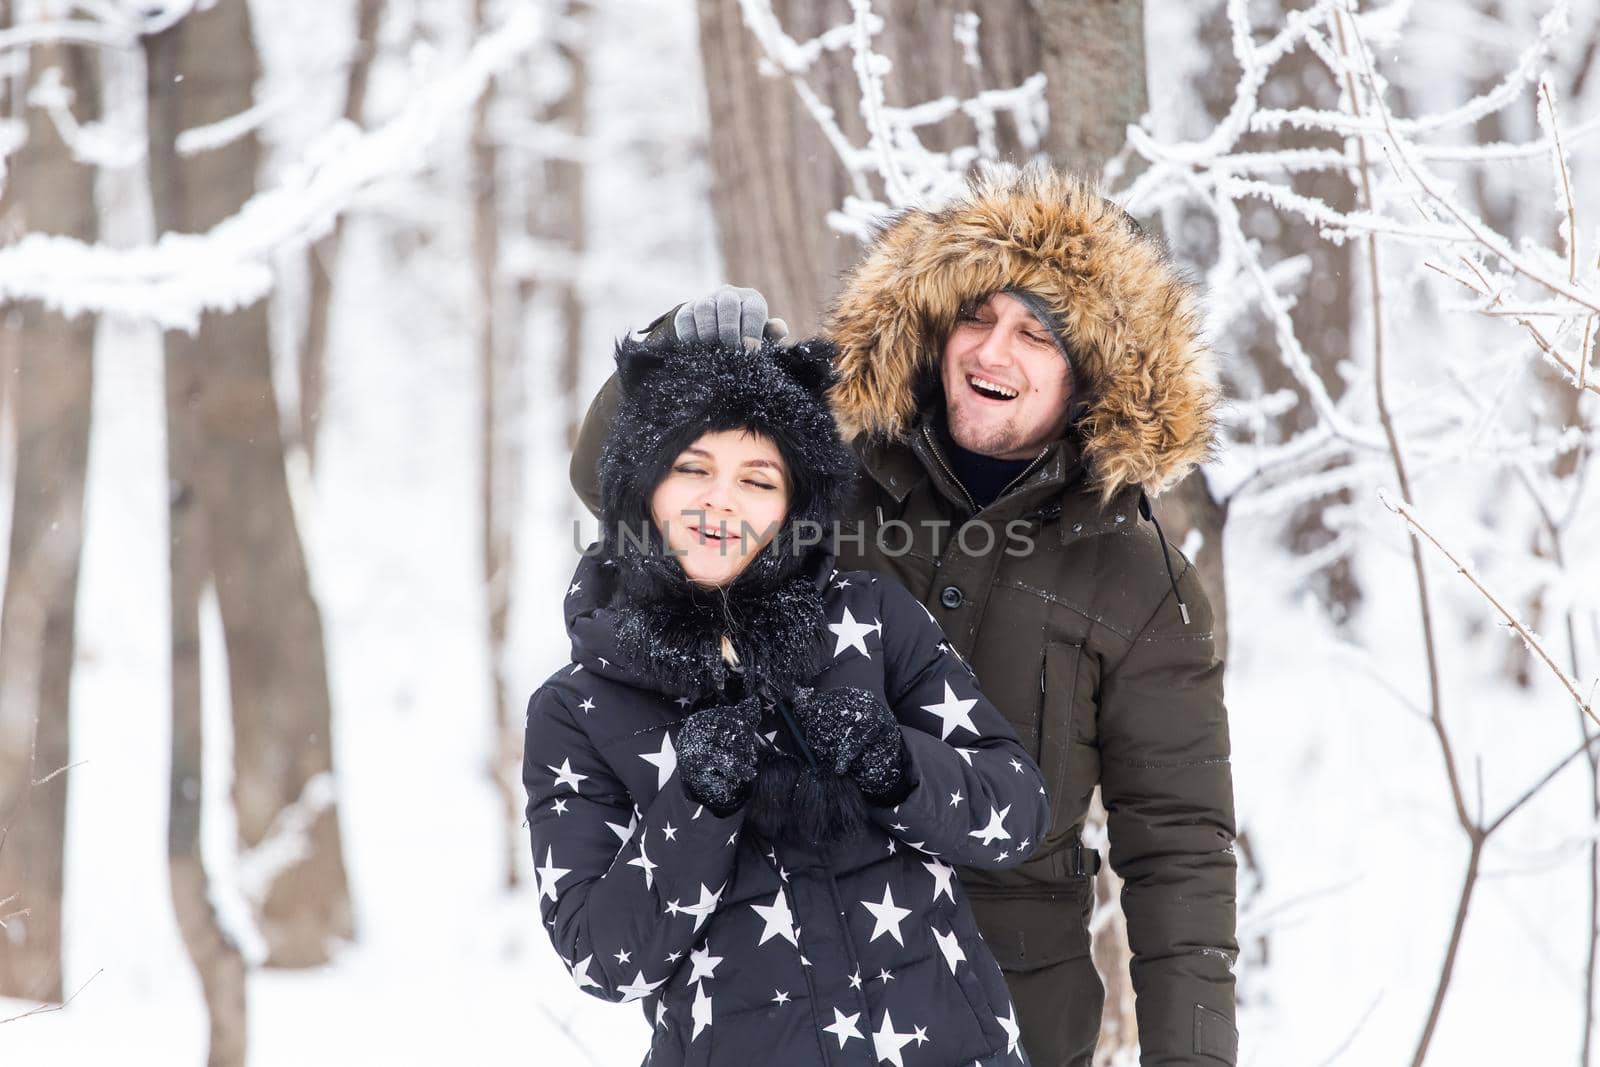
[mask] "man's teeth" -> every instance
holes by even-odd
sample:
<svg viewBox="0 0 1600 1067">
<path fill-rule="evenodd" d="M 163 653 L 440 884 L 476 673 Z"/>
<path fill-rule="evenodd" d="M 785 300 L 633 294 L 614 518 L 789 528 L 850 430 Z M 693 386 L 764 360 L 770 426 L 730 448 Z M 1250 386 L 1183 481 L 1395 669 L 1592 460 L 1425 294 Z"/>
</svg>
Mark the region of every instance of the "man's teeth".
<svg viewBox="0 0 1600 1067">
<path fill-rule="evenodd" d="M 977 376 L 969 376 L 969 382 L 973 387 L 981 392 L 1008 399 L 1014 398 L 1018 395 L 1017 391 L 982 378 Z"/>
</svg>

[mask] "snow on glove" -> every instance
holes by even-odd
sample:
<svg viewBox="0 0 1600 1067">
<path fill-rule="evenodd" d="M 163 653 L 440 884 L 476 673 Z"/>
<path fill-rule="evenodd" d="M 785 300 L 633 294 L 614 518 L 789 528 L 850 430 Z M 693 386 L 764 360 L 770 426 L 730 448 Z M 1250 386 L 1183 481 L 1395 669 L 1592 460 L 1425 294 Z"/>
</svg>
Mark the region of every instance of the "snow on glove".
<svg viewBox="0 0 1600 1067">
<path fill-rule="evenodd" d="M 890 709 L 870 690 L 846 686 L 803 697 L 793 707 L 804 737 L 819 761 L 839 775 L 853 777 L 867 800 L 879 804 L 898 803 L 908 789 L 907 757 L 898 722 Z"/>
<path fill-rule="evenodd" d="M 787 325 L 780 319 L 769 319 L 767 300 L 755 289 L 724 284 L 710 294 L 682 305 L 673 318 L 673 331 L 678 340 L 686 342 L 706 342 L 717 341 L 728 346 L 743 343 L 748 349 L 759 345 L 763 339 L 777 341 L 787 335 Z"/>
<path fill-rule="evenodd" d="M 757 726 L 760 720 L 759 703 L 752 697 L 734 705 L 720 705 L 703 708 L 689 715 L 680 729 L 676 740 L 677 766 L 685 790 L 691 798 L 709 808 L 719 817 L 725 817 L 743 805 L 750 795 L 757 769 Z"/>
</svg>

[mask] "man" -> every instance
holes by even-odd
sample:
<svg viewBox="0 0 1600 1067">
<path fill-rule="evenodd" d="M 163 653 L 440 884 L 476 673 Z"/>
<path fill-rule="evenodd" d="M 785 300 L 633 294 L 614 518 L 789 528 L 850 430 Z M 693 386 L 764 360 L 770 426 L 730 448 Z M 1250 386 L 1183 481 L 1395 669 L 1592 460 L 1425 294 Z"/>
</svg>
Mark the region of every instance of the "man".
<svg viewBox="0 0 1600 1067">
<path fill-rule="evenodd" d="M 910 209 L 889 222 L 845 281 L 826 330 L 839 349 L 830 404 L 864 471 L 838 565 L 891 573 L 920 598 L 1044 771 L 1054 821 L 1040 857 L 1006 872 L 962 870 L 961 883 L 1013 992 L 1024 1046 L 1037 1065 L 1089 1065 L 1104 1002 L 1087 930 L 1099 857 L 1079 837 L 1096 784 L 1109 816 L 1110 862 L 1122 879 L 1143 1064 L 1235 1063 L 1234 991 L 1236 866 L 1228 730 L 1209 605 L 1192 565 L 1159 534 L 1146 499 L 1175 483 L 1210 451 L 1215 398 L 1193 293 L 1152 238 L 1085 184 L 1044 169 L 978 179 L 964 198 L 938 210 Z M 758 339 L 768 319 L 759 293 L 726 288 L 655 323 L 686 338 Z M 589 412 L 572 465 L 575 489 L 595 508 L 594 459 L 613 401 L 605 389 Z"/>
</svg>

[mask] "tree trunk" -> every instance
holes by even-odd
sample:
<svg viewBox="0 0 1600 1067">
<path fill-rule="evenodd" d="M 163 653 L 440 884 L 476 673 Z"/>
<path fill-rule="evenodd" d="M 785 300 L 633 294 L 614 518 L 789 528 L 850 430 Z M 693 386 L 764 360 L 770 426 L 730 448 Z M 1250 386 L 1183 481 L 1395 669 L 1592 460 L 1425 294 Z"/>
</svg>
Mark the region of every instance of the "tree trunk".
<svg viewBox="0 0 1600 1067">
<path fill-rule="evenodd" d="M 566 250 L 572 269 L 557 281 L 545 283 L 546 294 L 559 311 L 559 335 L 557 341 L 560 363 L 558 387 L 565 424 L 565 442 L 569 449 L 575 445 L 587 399 L 579 395 L 580 373 L 584 361 L 583 340 L 584 313 L 579 272 L 585 248 L 584 164 L 581 158 L 559 157 L 546 159 L 543 169 L 544 186 L 533 216 L 536 236 Z M 542 120 L 566 132 L 575 144 L 581 143 L 586 127 L 587 71 L 583 40 L 568 38 L 559 41 L 556 48 L 569 73 L 566 89 L 547 106 Z M 590 12 L 587 0 L 565 0 L 567 25 L 587 27 Z"/>
<path fill-rule="evenodd" d="M 500 278 L 500 156 L 492 122 L 498 89 L 492 81 L 475 104 L 473 133 L 473 241 L 477 295 L 480 402 L 481 530 L 495 742 L 488 771 L 501 799 L 504 818 L 503 880 L 508 889 L 518 884 L 520 781 L 513 769 L 512 725 L 505 672 L 513 558 L 512 554 L 518 465 L 515 438 L 519 425 L 512 396 L 517 379 L 516 354 L 502 325 L 508 321 Z M 490 31 L 491 0 L 474 0 L 474 27 L 479 36 Z"/>
<path fill-rule="evenodd" d="M 196 466 L 205 446 L 204 430 L 193 409 L 200 396 L 200 362 L 206 357 L 195 339 L 182 335 L 168 337 L 166 358 L 167 434 L 170 485 L 169 528 L 172 723 L 168 831 L 169 879 L 179 931 L 196 969 L 208 1014 L 208 1067 L 243 1067 L 247 1044 L 246 961 L 233 933 L 223 927 L 213 903 L 212 888 L 201 850 L 203 759 L 200 604 L 206 582 L 207 529 L 196 487 L 201 478 Z"/>
<path fill-rule="evenodd" d="M 300 363 L 300 406 L 299 437 L 309 462 L 315 467 L 317 443 L 325 387 L 327 344 L 333 280 L 345 217 L 341 214 L 335 221 L 333 231 L 311 247 L 308 256 L 310 282 L 305 340 Z M 383 7 L 382 0 L 359 0 L 356 40 L 348 78 L 343 116 L 346 121 L 359 125 L 363 115 L 372 61 L 377 49 L 377 38 Z"/>
<path fill-rule="evenodd" d="M 583 138 L 586 129 L 588 32 L 593 13 L 587 0 L 560 0 L 553 20 L 562 28 L 550 41 L 537 78 L 498 82 L 502 101 L 532 97 L 541 101 L 531 120 L 551 133 L 556 147 L 506 146 L 497 164 L 496 197 L 502 222 L 514 209 L 523 237 L 552 253 L 537 270 L 524 263 L 513 286 L 493 290 L 495 341 L 484 346 L 485 561 L 490 603 L 490 632 L 497 743 L 490 770 L 505 813 L 504 879 L 508 888 L 519 883 L 518 859 L 526 854 L 521 773 L 523 722 L 515 716 L 506 667 L 515 517 L 519 512 L 524 458 L 521 428 L 526 425 L 525 363 L 532 351 L 554 362 L 553 391 L 540 410 L 556 418 L 568 449 L 574 444 L 588 398 L 579 394 L 583 349 L 582 259 L 586 244 Z M 547 531 L 569 541 L 567 523 L 580 521 L 577 512 L 554 515 Z M 530 347 L 522 328 L 536 317 L 543 335 Z M 480 277 L 487 282 L 490 258 L 480 251 Z M 488 115 L 487 101 L 480 106 L 481 117 Z M 545 85 L 557 84 L 554 95 Z"/>
<path fill-rule="evenodd" d="M 815 332 L 832 291 L 832 280 L 856 258 L 858 248 L 826 227 L 826 217 L 851 190 L 836 155 L 786 79 L 760 74 L 761 47 L 744 26 L 739 0 L 699 0 L 700 43 L 708 101 L 712 199 L 725 280 L 762 291 L 774 315 L 785 317 L 798 336 Z M 773 0 L 772 9 L 791 38 L 805 40 L 850 17 L 843 0 Z M 819 58 L 813 86 L 845 125 L 855 116 L 854 77 L 825 55 Z"/>
<path fill-rule="evenodd" d="M 75 643 L 75 612 L 83 534 L 83 502 L 90 422 L 95 319 L 91 314 L 69 319 L 32 301 L 6 309 L 6 330 L 13 361 L 10 400 L 16 447 L 7 577 L 0 617 L 0 923 L 0 995 L 55 1002 L 63 1000 L 61 929 L 68 774 L 58 774 L 69 761 L 69 715 Z M 44 109 L 27 107 L 27 140 L 9 161 L 0 212 L 5 231 L 61 234 L 92 243 L 97 237 L 93 167 L 76 163 Z M 74 112 L 80 122 L 99 117 L 100 79 L 92 49 L 52 43 L 36 45 L 31 56 L 34 72 L 57 66 L 76 97 Z"/>
<path fill-rule="evenodd" d="M 167 435 L 167 517 L 172 695 L 172 763 L 168 774 L 167 865 L 178 929 L 200 980 L 208 1020 L 207 1067 L 239 1067 L 244 1063 L 246 1042 L 245 962 L 237 941 L 222 926 L 212 902 L 211 885 L 200 850 L 201 800 L 204 791 L 200 667 L 200 597 L 211 567 L 204 505 L 200 495 L 207 440 L 199 412 L 204 393 L 203 374 L 206 352 L 199 338 L 176 331 L 165 335 Z M 182 179 L 175 143 L 184 126 L 177 79 L 194 45 L 186 37 L 192 28 L 187 20 L 144 42 L 149 114 L 150 189 L 157 230 L 174 225 L 181 197 Z"/>
<path fill-rule="evenodd" d="M 1043 41 L 1042 68 L 1047 76 L 1046 99 L 1051 119 L 1045 148 L 1056 164 L 1098 179 L 1106 162 L 1123 149 L 1126 126 L 1137 123 L 1148 108 L 1142 0 L 1039 0 L 1037 22 Z"/>
<path fill-rule="evenodd" d="M 193 375 L 180 419 L 193 420 L 190 454 L 178 466 L 185 476 L 174 491 L 193 492 L 206 529 L 203 547 L 179 543 L 176 551 L 202 550 L 215 583 L 227 650 L 235 757 L 234 801 L 251 893 L 271 966 L 311 966 L 327 962 L 334 940 L 351 936 L 352 920 L 333 790 L 329 692 L 320 614 L 313 598 L 285 475 L 279 417 L 271 379 L 267 305 L 260 303 L 228 314 L 206 313 L 193 339 L 172 332 L 166 336 L 169 369 Z M 190 16 L 151 43 L 150 52 L 171 70 L 150 73 L 152 194 L 158 231 L 203 232 L 237 211 L 253 192 L 260 150 L 252 133 L 192 158 L 177 159 L 173 140 L 179 131 L 217 122 L 248 108 L 258 68 L 245 0 L 224 0 Z"/>
</svg>

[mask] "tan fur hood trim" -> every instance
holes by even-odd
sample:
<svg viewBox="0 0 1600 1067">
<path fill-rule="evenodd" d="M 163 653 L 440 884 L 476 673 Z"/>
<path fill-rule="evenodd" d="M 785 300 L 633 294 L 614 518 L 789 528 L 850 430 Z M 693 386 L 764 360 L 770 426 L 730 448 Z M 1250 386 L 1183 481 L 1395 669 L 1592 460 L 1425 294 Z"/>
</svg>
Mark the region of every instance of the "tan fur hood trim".
<svg viewBox="0 0 1600 1067">
<path fill-rule="evenodd" d="M 1209 457 L 1215 420 L 1212 354 L 1202 339 L 1200 314 L 1193 290 L 1155 241 L 1135 228 L 1125 214 L 1087 183 L 1049 169 L 978 176 L 962 198 L 938 210 L 908 209 L 888 223 L 844 282 L 842 293 L 831 311 L 828 331 L 839 347 L 839 380 L 829 397 L 846 438 L 902 439 L 917 421 L 915 393 L 918 376 L 937 367 L 941 347 L 964 300 L 1011 286 L 1030 290 L 1047 299 L 1066 331 L 1080 385 L 1087 389 L 1091 407 L 1081 422 L 1085 455 L 1104 504 L 1124 486 L 1140 485 L 1153 497 Z"/>
</svg>

